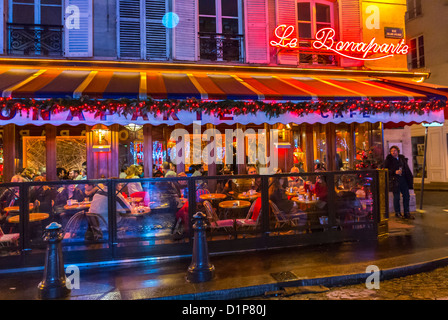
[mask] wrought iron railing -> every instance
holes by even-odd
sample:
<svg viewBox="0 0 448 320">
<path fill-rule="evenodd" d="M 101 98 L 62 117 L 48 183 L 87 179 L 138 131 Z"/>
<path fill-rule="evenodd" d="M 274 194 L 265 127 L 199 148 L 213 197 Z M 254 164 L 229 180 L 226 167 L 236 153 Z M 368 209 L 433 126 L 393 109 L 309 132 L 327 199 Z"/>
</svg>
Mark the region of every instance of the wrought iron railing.
<svg viewBox="0 0 448 320">
<path fill-rule="evenodd" d="M 9 55 L 40 56 L 63 56 L 63 26 L 53 25 L 18 24 L 14 23 L 8 23 L 7 26 L 8 35 L 7 46 Z"/>
<path fill-rule="evenodd" d="M 223 61 L 234 61 L 243 62 L 243 42 L 244 38 L 243 35 L 210 33 L 206 32 L 199 33 L 200 60 Z"/>
<path fill-rule="evenodd" d="M 60 223 L 66 232 L 62 243 L 66 262 L 73 263 L 147 256 L 175 256 L 191 254 L 192 238 L 192 216 L 199 211 L 206 213 L 209 219 L 208 241 L 210 252 L 240 251 L 292 245 L 318 244 L 375 238 L 387 232 L 388 204 L 387 171 L 379 170 L 351 171 L 265 175 L 232 175 L 171 178 L 87 180 L 42 182 L 8 183 L 0 184 L 1 229 L 9 236 L 0 240 L 0 268 L 11 268 L 25 265 L 34 266 L 41 264 L 46 250 L 42 237 L 43 229 L 52 222 Z M 307 199 L 307 187 L 319 180 L 324 181 L 324 189 L 315 190 L 315 195 Z M 95 196 L 89 195 L 95 189 Z"/>
</svg>

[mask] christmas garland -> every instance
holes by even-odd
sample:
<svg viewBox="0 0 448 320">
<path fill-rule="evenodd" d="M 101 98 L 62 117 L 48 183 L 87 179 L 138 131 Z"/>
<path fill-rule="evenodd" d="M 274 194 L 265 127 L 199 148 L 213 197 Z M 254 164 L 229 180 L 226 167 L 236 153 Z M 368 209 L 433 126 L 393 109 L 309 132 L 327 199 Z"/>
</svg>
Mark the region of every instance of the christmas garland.
<svg viewBox="0 0 448 320">
<path fill-rule="evenodd" d="M 78 99 L 67 98 L 38 100 L 30 99 L 0 98 L 1 113 L 14 111 L 19 112 L 22 117 L 24 112 L 28 116 L 31 111 L 47 112 L 53 114 L 70 110 L 74 115 L 79 111 L 97 113 L 103 112 L 114 113 L 125 116 L 132 115 L 136 112 L 143 114 L 151 114 L 155 116 L 160 113 L 184 111 L 212 113 L 217 116 L 230 114 L 239 115 L 255 114 L 261 111 L 265 113 L 269 118 L 276 117 L 288 112 L 301 116 L 305 116 L 311 113 L 327 113 L 342 114 L 346 112 L 363 112 L 371 114 L 389 112 L 387 113 L 414 114 L 421 115 L 425 113 L 442 110 L 446 105 L 446 101 L 433 99 L 422 101 L 415 100 L 390 102 L 386 101 L 362 100 L 329 101 L 323 100 L 297 103 L 291 102 L 241 101 L 232 100 L 212 101 L 192 99 L 180 100 L 173 99 L 155 100 L 150 98 L 144 101 L 133 99 L 105 100 L 97 100 L 84 97 Z"/>
</svg>

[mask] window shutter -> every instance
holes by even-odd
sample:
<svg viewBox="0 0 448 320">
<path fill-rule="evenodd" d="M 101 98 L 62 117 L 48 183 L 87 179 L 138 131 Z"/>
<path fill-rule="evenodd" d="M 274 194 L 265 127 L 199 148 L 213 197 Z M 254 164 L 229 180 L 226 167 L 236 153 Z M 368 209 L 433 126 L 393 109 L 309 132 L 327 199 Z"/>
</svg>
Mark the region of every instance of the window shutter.
<svg viewBox="0 0 448 320">
<path fill-rule="evenodd" d="M 349 41 L 358 42 L 362 41 L 362 35 L 361 12 L 361 5 L 359 0 L 346 0 L 340 2 L 340 37 L 342 41 Z M 364 62 L 356 60 L 341 57 L 341 67 L 348 67 L 361 66 Z"/>
<path fill-rule="evenodd" d="M 297 2 L 296 0 L 276 0 L 276 25 L 293 25 L 295 29 L 295 33 L 290 36 L 297 38 Z M 297 65 L 298 61 L 297 52 L 292 51 L 288 52 L 284 49 L 279 49 L 278 58 L 278 64 Z"/>
<path fill-rule="evenodd" d="M 141 14 L 142 10 L 140 0 L 119 0 L 117 9 L 118 27 L 117 26 L 118 39 L 117 43 L 118 47 L 118 58 L 143 58 L 142 49 Z"/>
<path fill-rule="evenodd" d="M 174 59 L 188 61 L 196 61 L 198 56 L 197 48 L 198 34 L 196 12 L 197 14 L 197 0 L 174 0 L 173 3 L 174 6 L 173 10 L 179 17 L 179 23 L 173 30 L 174 43 L 173 54 Z"/>
<path fill-rule="evenodd" d="M 166 0 L 146 0 L 146 11 L 145 15 L 146 21 L 146 59 L 153 60 L 168 60 L 168 52 L 167 48 L 168 44 L 168 29 L 163 25 L 162 20 L 164 16 L 167 11 L 166 9 L 167 7 Z"/>
<path fill-rule="evenodd" d="M 268 16 L 267 0 L 245 0 L 245 22 L 246 54 L 246 63 L 269 63 L 269 57 L 268 24 Z"/>
<path fill-rule="evenodd" d="M 65 39 L 65 57 L 89 57 L 93 56 L 93 22 L 92 18 L 93 8 L 93 4 L 92 0 L 65 0 L 65 15 L 64 13 L 65 21 L 64 29 Z M 79 20 L 74 24 L 69 23 L 74 19 L 77 19 L 77 11 L 71 8 L 77 8 L 79 13 Z"/>
</svg>

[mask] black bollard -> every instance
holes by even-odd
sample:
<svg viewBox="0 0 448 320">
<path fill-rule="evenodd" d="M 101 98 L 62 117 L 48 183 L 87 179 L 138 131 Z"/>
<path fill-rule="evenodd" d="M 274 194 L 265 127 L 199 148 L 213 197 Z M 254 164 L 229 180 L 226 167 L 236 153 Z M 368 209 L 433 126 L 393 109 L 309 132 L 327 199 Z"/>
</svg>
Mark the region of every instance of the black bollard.
<svg viewBox="0 0 448 320">
<path fill-rule="evenodd" d="M 64 236 L 64 233 L 61 226 L 57 222 L 53 222 L 45 228 L 43 239 L 47 244 L 46 259 L 43 279 L 38 286 L 38 297 L 41 299 L 55 299 L 67 297 L 71 291 L 66 285 L 67 281 L 64 266 L 61 242 Z"/>
<path fill-rule="evenodd" d="M 206 234 L 207 222 L 206 216 L 203 212 L 198 212 L 192 217 L 195 221 L 193 227 L 194 231 L 193 248 L 192 261 L 188 269 L 187 276 L 187 280 L 194 283 L 201 282 L 205 282 L 211 280 L 214 276 L 215 267 L 209 263 L 208 250 L 207 245 Z"/>
</svg>

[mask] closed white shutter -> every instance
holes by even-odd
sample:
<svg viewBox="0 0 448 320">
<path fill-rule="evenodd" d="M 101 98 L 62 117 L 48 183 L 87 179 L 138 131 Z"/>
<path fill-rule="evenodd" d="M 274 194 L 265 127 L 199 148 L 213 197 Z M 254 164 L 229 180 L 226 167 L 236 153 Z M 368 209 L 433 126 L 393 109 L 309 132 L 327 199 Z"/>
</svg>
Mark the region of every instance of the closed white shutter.
<svg viewBox="0 0 448 320">
<path fill-rule="evenodd" d="M 93 56 L 93 0 L 65 0 L 64 4 L 65 15 L 64 13 L 65 20 L 64 28 L 65 42 L 65 57 L 89 57 Z"/>
<path fill-rule="evenodd" d="M 359 0 L 345 0 L 340 3 L 340 11 L 341 41 L 349 41 L 358 42 L 362 41 L 361 9 Z M 362 61 L 355 60 L 341 57 L 341 67 L 351 67 L 363 65 Z"/>
<path fill-rule="evenodd" d="M 140 0 L 118 0 L 117 17 L 118 23 L 117 28 L 118 42 L 117 40 L 118 57 L 123 58 L 137 58 L 139 59 L 143 57 L 142 48 L 142 30 L 141 26 L 142 14 L 142 9 Z"/>
<path fill-rule="evenodd" d="M 173 56 L 175 60 L 192 61 L 197 61 L 198 57 L 197 46 L 198 37 L 197 16 L 197 0 L 173 0 L 173 12 L 179 16 L 179 24 L 174 28 L 173 35 L 173 41 L 174 45 L 173 52 Z"/>
<path fill-rule="evenodd" d="M 266 0 L 244 0 L 245 24 L 246 60 L 247 63 L 269 63 L 269 52 L 268 29 L 268 9 Z"/>
<path fill-rule="evenodd" d="M 163 25 L 162 20 L 167 11 L 167 5 L 166 0 L 146 0 L 146 18 L 146 59 L 153 60 L 168 60 L 168 49 L 167 51 L 168 43 L 168 29 Z"/>
<path fill-rule="evenodd" d="M 290 36 L 293 38 L 297 38 L 297 1 L 295 0 L 276 0 L 276 25 L 292 25 L 295 29 L 295 33 Z M 297 56 L 297 52 L 294 51 L 288 52 L 284 49 L 279 49 L 278 58 L 278 64 L 297 65 L 298 61 Z"/>
</svg>

